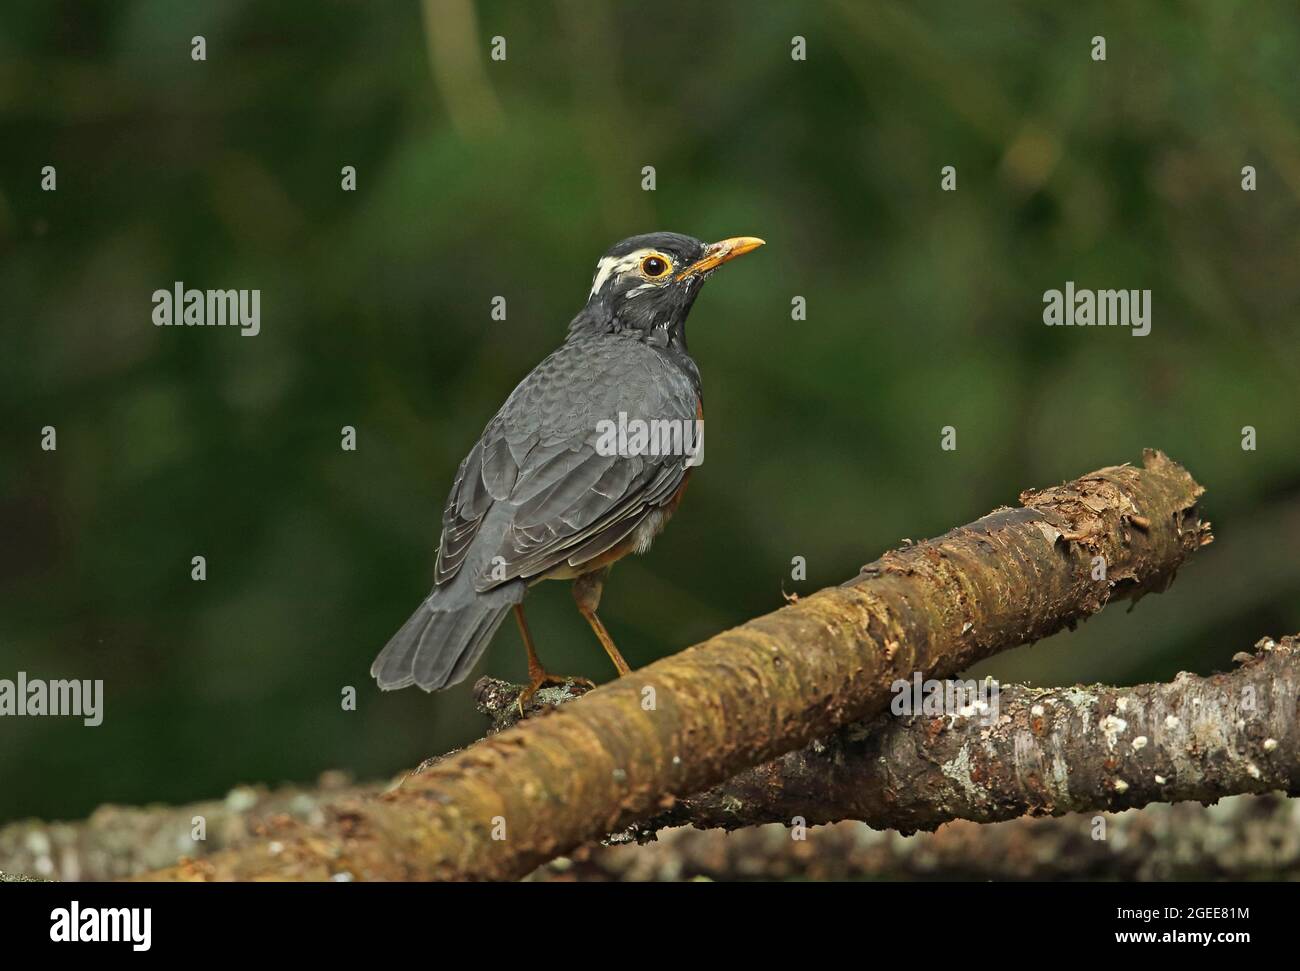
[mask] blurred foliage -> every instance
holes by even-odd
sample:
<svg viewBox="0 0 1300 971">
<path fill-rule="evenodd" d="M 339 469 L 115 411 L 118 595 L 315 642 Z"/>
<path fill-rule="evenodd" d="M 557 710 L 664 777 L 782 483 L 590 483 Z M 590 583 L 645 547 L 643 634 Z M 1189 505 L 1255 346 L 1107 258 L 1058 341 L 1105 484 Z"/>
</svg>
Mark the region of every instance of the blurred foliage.
<svg viewBox="0 0 1300 971">
<path fill-rule="evenodd" d="M 371 659 L 428 590 L 440 507 L 456 464 L 513 385 L 559 341 L 585 297 L 597 256 L 620 237 L 663 228 L 703 237 L 760 234 L 770 245 L 713 278 L 691 316 L 691 347 L 704 375 L 710 424 L 708 458 L 679 514 L 650 555 L 619 565 L 601 611 L 628 658 L 638 665 L 845 577 L 903 538 L 934 535 L 1038 487 L 1162 447 L 1198 476 L 1219 536 L 1169 593 L 981 666 L 998 677 L 1126 682 L 1216 668 L 1261 636 L 1300 630 L 1300 276 L 1300 25 L 1293 2 L 1053 3 L 553 3 L 171 2 L 9 2 L 0 16 L 0 676 L 104 678 L 104 725 L 50 718 L 0 719 L 0 815 L 81 816 L 99 803 L 208 798 L 241 781 L 307 780 L 328 767 L 381 777 L 479 735 L 469 682 L 441 695 L 377 692 L 367 674 Z M 152 327 L 150 293 L 179 280 L 191 286 L 262 289 L 262 334 Z M 1043 327 L 1041 294 L 1065 284 L 1153 290 L 1153 333 Z M 529 597 L 531 626 L 552 669 L 607 678 L 613 671 L 559 583 Z M 524 655 L 507 624 L 479 670 L 521 678 Z M 939 192 L 940 167 L 957 166 L 958 192 Z M 359 451 L 340 451 L 340 426 L 358 427 Z M 208 557 L 208 582 L 190 581 L 192 555 Z M 344 164 L 358 167 L 358 192 L 339 190 Z M 58 167 L 58 192 L 38 189 L 45 164 Z M 487 59 L 491 36 L 507 38 L 507 61 Z M 58 452 L 38 448 L 45 424 L 58 427 Z M 1240 190 L 1244 164 L 1258 167 L 1259 191 Z M 508 322 L 488 319 L 496 294 L 508 297 Z M 807 322 L 789 319 L 793 295 L 807 297 Z M 790 581 L 792 556 L 807 557 L 808 580 Z M 938 447 L 945 424 L 959 429 L 955 453 Z M 344 685 L 357 686 L 359 710 L 340 710 Z M 792 36 L 807 37 L 808 61 L 790 59 Z M 1258 427 L 1258 451 L 1240 449 L 1245 424 Z M 657 192 L 639 188 L 645 164 L 657 166 Z M 207 62 L 190 60 L 194 34 L 207 38 Z M 1089 58 L 1095 34 L 1107 36 L 1107 61 Z"/>
</svg>

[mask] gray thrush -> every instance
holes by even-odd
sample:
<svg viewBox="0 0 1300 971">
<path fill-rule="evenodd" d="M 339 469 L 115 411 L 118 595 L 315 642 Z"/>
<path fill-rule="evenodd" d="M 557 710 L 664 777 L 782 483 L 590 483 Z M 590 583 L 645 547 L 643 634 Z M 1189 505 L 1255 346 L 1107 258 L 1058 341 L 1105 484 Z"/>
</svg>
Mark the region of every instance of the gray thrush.
<svg viewBox="0 0 1300 971">
<path fill-rule="evenodd" d="M 517 385 L 460 465 L 444 509 L 432 592 L 377 656 L 370 670 L 382 690 L 417 685 L 429 692 L 449 687 L 466 678 L 510 609 L 514 611 L 527 655 L 530 682 L 520 706 L 542 685 L 570 680 L 549 674 L 539 660 L 523 614 L 522 601 L 529 587 L 544 579 L 572 579 L 576 604 L 621 675 L 630 670 L 596 612 L 611 564 L 633 551 L 644 553 L 683 497 L 693 462 L 689 457 L 652 448 L 609 448 L 609 423 L 696 423 L 703 418 L 700 371 L 687 350 L 685 322 L 706 278 L 719 266 L 764 244 L 755 237 L 734 237 L 710 244 L 675 233 L 655 233 L 623 239 L 600 259 L 586 305 L 571 322 L 566 340 Z"/>
</svg>

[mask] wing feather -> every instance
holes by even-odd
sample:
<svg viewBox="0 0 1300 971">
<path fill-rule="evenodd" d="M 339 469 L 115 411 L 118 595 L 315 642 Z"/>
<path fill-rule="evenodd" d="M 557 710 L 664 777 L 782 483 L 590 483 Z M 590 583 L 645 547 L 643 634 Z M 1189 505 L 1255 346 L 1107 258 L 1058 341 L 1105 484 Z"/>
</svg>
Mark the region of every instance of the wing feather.
<svg viewBox="0 0 1300 971">
<path fill-rule="evenodd" d="M 675 495 L 687 473 L 683 455 L 607 455 L 597 450 L 599 420 L 620 416 L 688 421 L 696 419 L 698 378 L 647 345 L 612 335 L 602 340 L 566 344 L 540 364 L 513 392 L 459 468 L 444 510 L 435 578 L 439 585 L 453 578 L 464 563 L 488 510 L 498 503 L 513 507 L 513 518 L 497 545 L 491 568 L 485 568 L 487 549 L 475 554 L 475 589 L 485 591 L 518 578 L 535 579 L 551 571 L 579 566 L 621 542 Z"/>
</svg>

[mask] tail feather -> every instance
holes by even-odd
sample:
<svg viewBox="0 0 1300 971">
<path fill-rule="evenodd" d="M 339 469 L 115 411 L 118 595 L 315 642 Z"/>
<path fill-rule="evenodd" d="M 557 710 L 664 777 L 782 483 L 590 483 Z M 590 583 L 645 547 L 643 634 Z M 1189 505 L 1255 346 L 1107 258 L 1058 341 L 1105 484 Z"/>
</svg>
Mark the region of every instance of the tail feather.
<svg viewBox="0 0 1300 971">
<path fill-rule="evenodd" d="M 476 631 L 460 655 L 445 682 L 450 685 L 458 683 L 466 678 L 504 620 L 506 614 L 513 605 L 509 605 L 490 617 L 485 618 L 479 630 Z"/>
<path fill-rule="evenodd" d="M 381 689 L 388 690 L 416 685 L 429 692 L 452 686 L 465 678 L 486 648 L 511 607 L 522 599 L 522 590 L 500 589 L 489 595 L 476 595 L 466 602 L 443 606 L 449 598 L 439 597 L 437 591 L 422 603 L 382 650 L 372 665 L 371 673 Z"/>
<path fill-rule="evenodd" d="M 407 687 L 415 683 L 412 671 L 413 661 L 425 630 L 432 624 L 435 615 L 425 601 L 411 616 L 387 644 L 373 662 L 370 673 L 376 680 L 381 689 L 388 690 Z"/>
</svg>

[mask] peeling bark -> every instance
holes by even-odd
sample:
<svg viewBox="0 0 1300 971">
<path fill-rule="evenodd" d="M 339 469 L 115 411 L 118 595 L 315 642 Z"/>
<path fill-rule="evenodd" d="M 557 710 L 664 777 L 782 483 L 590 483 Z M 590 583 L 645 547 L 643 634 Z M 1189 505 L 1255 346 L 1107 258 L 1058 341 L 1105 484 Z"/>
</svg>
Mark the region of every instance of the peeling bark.
<svg viewBox="0 0 1300 971">
<path fill-rule="evenodd" d="M 468 747 L 377 797 L 344 798 L 327 807 L 318 827 L 291 820 L 268 824 L 268 838 L 150 875 L 154 879 L 509 879 L 691 794 L 886 708 L 891 682 L 919 670 L 929 677 L 946 677 L 993 653 L 1046 636 L 1099 610 L 1108 600 L 1164 589 L 1186 557 L 1212 538 L 1195 505 L 1202 490 L 1182 468 L 1159 452 L 1147 452 L 1142 467 L 1112 466 L 1061 486 L 1022 494 L 1023 508 L 1002 510 L 942 537 L 888 553 L 840 588 L 827 589 L 605 685 L 577 701 Z M 1107 580 L 1091 578 L 1097 556 L 1105 563 Z"/>
</svg>

